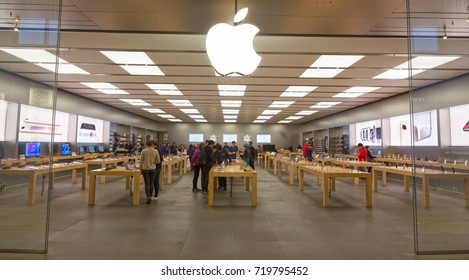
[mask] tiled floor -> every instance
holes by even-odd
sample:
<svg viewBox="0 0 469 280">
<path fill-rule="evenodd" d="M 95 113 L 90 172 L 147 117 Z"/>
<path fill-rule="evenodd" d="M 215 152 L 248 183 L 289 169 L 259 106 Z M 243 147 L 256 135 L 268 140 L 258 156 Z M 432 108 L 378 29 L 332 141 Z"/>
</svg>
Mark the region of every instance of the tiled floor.
<svg viewBox="0 0 469 280">
<path fill-rule="evenodd" d="M 176 179 L 160 193 L 160 199 L 146 206 L 142 196 L 140 206 L 132 207 L 129 192 L 123 188 L 124 179 L 110 178 L 106 184 L 98 187 L 95 207 L 87 206 L 88 191 L 75 186 L 70 187 L 69 178 L 59 178 L 52 193 L 51 220 L 48 254 L 28 254 L 0 253 L 0 259 L 307 259 L 311 260 L 364 259 L 469 259 L 469 254 L 430 255 L 415 255 L 413 251 L 411 192 L 404 192 L 401 186 L 391 183 L 373 196 L 373 208 L 365 208 L 364 186 L 354 186 L 352 180 L 340 180 L 332 196 L 329 208 L 322 208 L 321 189 L 316 186 L 314 175 L 306 175 L 307 183 L 304 192 L 299 192 L 297 185 L 289 186 L 286 174 L 282 179 L 258 166 L 258 207 L 251 207 L 250 192 L 244 191 L 241 179 L 235 179 L 232 198 L 227 191 L 215 191 L 215 207 L 207 207 L 207 194 L 191 192 L 192 173 Z M 468 220 L 469 209 L 465 209 L 462 194 L 432 193 L 432 206 L 429 210 L 419 207 L 419 221 L 422 231 L 420 238 L 436 243 L 431 237 L 443 230 L 438 224 L 457 225 L 466 240 L 469 230 Z M 9 239 L 15 239 L 15 226 L 9 219 L 30 219 L 34 214 L 31 207 L 20 211 L 16 204 L 7 205 L 3 202 L 0 206 L 2 210 L 0 232 L 3 238 L 10 232 Z M 42 232 L 44 215 L 33 218 L 38 222 L 37 233 Z M 4 190 L 0 197 L 10 195 L 9 199 L 14 199 L 15 195 Z M 25 235 L 17 234 L 19 242 L 25 242 Z M 20 192 L 20 199 L 24 205 L 24 192 Z M 446 235 L 450 240 L 453 232 Z"/>
</svg>

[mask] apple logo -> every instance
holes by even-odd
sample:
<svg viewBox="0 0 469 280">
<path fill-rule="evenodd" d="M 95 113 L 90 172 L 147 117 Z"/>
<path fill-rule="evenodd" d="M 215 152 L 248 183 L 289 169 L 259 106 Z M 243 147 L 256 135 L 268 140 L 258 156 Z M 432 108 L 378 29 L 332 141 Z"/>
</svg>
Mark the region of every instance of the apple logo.
<svg viewBox="0 0 469 280">
<path fill-rule="evenodd" d="M 217 24 L 212 27 L 207 34 L 206 41 L 206 48 L 208 56 L 216 72 L 222 76 L 236 75 L 247 76 L 251 74 L 258 66 L 262 58 L 258 55 L 254 49 L 253 42 L 255 36 L 259 30 L 257 27 L 251 24 L 244 24 L 238 25 L 246 16 L 248 12 L 248 8 L 243 8 L 234 16 L 234 26 L 224 23 Z"/>
</svg>

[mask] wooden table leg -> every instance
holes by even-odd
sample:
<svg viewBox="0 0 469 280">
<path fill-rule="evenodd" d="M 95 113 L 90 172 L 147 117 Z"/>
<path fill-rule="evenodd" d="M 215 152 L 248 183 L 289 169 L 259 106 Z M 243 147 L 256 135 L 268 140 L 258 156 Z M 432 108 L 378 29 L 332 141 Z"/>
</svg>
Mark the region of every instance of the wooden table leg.
<svg viewBox="0 0 469 280">
<path fill-rule="evenodd" d="M 86 166 L 82 168 L 82 189 L 86 189 L 87 172 L 87 165 L 84 165 Z"/>
<path fill-rule="evenodd" d="M 293 185 L 294 183 L 294 179 L 295 171 L 296 167 L 292 165 L 290 165 L 289 176 L 290 174 L 289 181 L 290 185 Z"/>
<path fill-rule="evenodd" d="M 77 181 L 77 169 L 73 169 L 72 171 L 72 175 L 71 180 L 74 185 Z"/>
<path fill-rule="evenodd" d="M 404 188 L 406 192 L 409 192 L 410 188 L 409 186 L 410 176 L 404 175 Z"/>
<path fill-rule="evenodd" d="M 89 192 L 88 203 L 90 206 L 95 204 L 95 196 L 96 180 L 96 176 L 92 174 L 90 174 Z"/>
<path fill-rule="evenodd" d="M 100 177 L 100 182 L 101 184 L 105 184 L 105 177 L 106 176 L 102 175 Z M 107 167 L 105 166 L 108 164 L 104 163 L 101 165 L 102 170 L 103 169 Z"/>
<path fill-rule="evenodd" d="M 249 183 L 250 185 L 249 180 L 250 182 L 249 178 L 250 177 L 244 177 L 245 186 L 245 190 L 248 191 L 250 190 L 250 186 Z"/>
<path fill-rule="evenodd" d="M 373 191 L 376 192 L 378 191 L 378 180 L 377 175 L 378 177 L 377 173 L 378 173 L 374 168 L 372 171 L 372 183 Z"/>
<path fill-rule="evenodd" d="M 172 183 L 172 164 L 171 162 L 168 166 L 167 182 L 168 185 Z"/>
<path fill-rule="evenodd" d="M 464 179 L 465 191 L 465 207 L 469 207 L 469 179 L 467 178 Z"/>
<path fill-rule="evenodd" d="M 29 179 L 28 194 L 28 204 L 33 205 L 31 204 L 35 204 L 35 200 L 36 192 L 35 194 L 36 188 L 36 174 L 33 172 L 32 171 L 29 175 Z"/>
<path fill-rule="evenodd" d="M 183 173 L 183 168 L 184 170 L 183 165 L 183 161 L 181 161 L 178 163 L 179 169 L 179 177 L 182 177 Z"/>
<path fill-rule="evenodd" d="M 325 174 L 322 176 L 323 180 L 323 207 L 327 207 L 329 203 L 329 182 L 328 184 L 329 177 Z"/>
<path fill-rule="evenodd" d="M 422 178 L 423 199 L 423 203 L 424 207 L 430 207 L 430 198 L 429 181 L 429 177 L 428 177 L 424 175 Z"/>
<path fill-rule="evenodd" d="M 386 186 L 387 182 L 387 173 L 386 171 L 382 171 L 382 185 L 383 187 Z"/>
<path fill-rule="evenodd" d="M 214 177 L 212 173 L 211 175 L 209 171 L 208 191 L 208 204 L 209 206 L 213 206 L 214 194 Z"/>
<path fill-rule="evenodd" d="M 133 184 L 133 204 L 134 206 L 139 205 L 140 187 L 140 175 L 136 175 L 138 176 L 133 176 L 134 183 Z M 129 176 L 125 176 L 128 178 L 129 178 Z M 151 186 L 152 188 L 154 187 L 152 186 Z"/>
<path fill-rule="evenodd" d="M 299 170 L 299 190 L 302 191 L 304 190 L 304 170 L 300 169 Z"/>
<path fill-rule="evenodd" d="M 253 176 L 251 177 L 252 181 L 252 206 L 255 207 L 257 206 L 257 173 L 253 173 Z"/>
<path fill-rule="evenodd" d="M 366 207 L 372 207 L 372 188 L 371 177 L 367 177 L 366 180 Z"/>
</svg>

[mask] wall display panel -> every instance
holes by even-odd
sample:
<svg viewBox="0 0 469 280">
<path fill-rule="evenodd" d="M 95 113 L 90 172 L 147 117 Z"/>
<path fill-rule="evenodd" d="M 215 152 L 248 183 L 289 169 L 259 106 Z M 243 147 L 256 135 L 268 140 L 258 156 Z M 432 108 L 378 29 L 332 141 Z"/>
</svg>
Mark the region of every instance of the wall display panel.
<svg viewBox="0 0 469 280">
<path fill-rule="evenodd" d="M 22 104 L 20 109 L 19 130 L 19 134 L 18 141 L 23 142 L 51 142 L 51 135 L 54 134 L 54 142 L 68 142 L 68 127 L 70 115 L 67 113 L 56 111 L 55 120 L 55 125 L 52 121 L 53 113 L 52 109 L 41 108 Z"/>
<path fill-rule="evenodd" d="M 451 140 L 451 146 L 469 146 L 469 104 L 458 106 L 449 108 L 450 114 L 450 124 L 451 134 L 450 132 Z"/>
<path fill-rule="evenodd" d="M 256 142 L 259 143 L 271 143 L 271 135 L 269 134 L 257 134 L 256 138 Z"/>
<path fill-rule="evenodd" d="M 237 134 L 223 134 L 223 142 L 231 143 L 233 141 L 237 142 Z"/>
<path fill-rule="evenodd" d="M 382 142 L 382 133 L 381 120 L 372 120 L 374 121 L 369 121 L 355 124 L 356 138 L 356 143 L 361 143 L 366 146 L 380 146 Z"/>
<path fill-rule="evenodd" d="M 431 111 L 420 112 L 414 114 L 414 124 L 411 126 L 410 119 L 410 114 L 390 118 L 391 146 L 411 146 L 411 136 L 413 136 L 414 144 L 416 146 L 438 146 L 438 136 L 437 113 L 435 109 Z"/>
<path fill-rule="evenodd" d="M 77 135 L 77 143 L 103 143 L 103 130 L 104 122 L 103 120 L 91 118 L 83 116 L 78 116 Z"/>
<path fill-rule="evenodd" d="M 203 142 L 204 142 L 204 134 L 189 134 L 189 142 L 192 143 L 198 143 L 196 144 Z"/>
<path fill-rule="evenodd" d="M 6 101 L 0 100 L 0 141 L 5 141 L 5 136 L 6 118 L 7 108 L 8 104 Z"/>
</svg>

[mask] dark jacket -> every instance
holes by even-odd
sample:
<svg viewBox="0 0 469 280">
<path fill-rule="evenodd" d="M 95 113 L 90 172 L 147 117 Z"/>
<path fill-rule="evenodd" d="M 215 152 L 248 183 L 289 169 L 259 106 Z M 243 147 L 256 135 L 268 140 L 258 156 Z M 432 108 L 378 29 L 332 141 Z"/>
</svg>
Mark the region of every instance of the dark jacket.
<svg viewBox="0 0 469 280">
<path fill-rule="evenodd" d="M 204 150 L 206 154 L 206 162 L 205 166 L 210 168 L 214 165 L 215 161 L 214 155 L 213 151 L 211 147 L 207 145 L 207 146 L 204 147 Z"/>
</svg>

